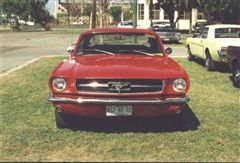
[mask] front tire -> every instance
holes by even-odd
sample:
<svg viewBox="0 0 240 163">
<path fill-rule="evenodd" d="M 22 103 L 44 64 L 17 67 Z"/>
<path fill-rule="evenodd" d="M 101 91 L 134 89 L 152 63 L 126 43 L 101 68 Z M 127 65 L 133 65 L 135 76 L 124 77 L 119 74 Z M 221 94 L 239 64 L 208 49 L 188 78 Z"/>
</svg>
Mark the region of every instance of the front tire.
<svg viewBox="0 0 240 163">
<path fill-rule="evenodd" d="M 206 51 L 205 68 L 206 66 L 207 71 L 214 71 L 215 69 L 215 65 L 213 60 L 211 56 L 209 51 Z"/>
<path fill-rule="evenodd" d="M 240 66 L 239 65 L 237 66 L 233 69 L 233 83 L 235 87 L 240 88 Z"/>
</svg>

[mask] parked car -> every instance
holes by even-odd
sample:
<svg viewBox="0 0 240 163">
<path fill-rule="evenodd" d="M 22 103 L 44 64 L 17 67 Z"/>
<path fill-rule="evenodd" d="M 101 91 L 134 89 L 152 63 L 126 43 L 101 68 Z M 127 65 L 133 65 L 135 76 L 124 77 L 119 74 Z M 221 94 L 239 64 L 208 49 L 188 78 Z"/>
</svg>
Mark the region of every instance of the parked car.
<svg viewBox="0 0 240 163">
<path fill-rule="evenodd" d="M 208 22 L 196 22 L 194 26 L 193 27 L 193 37 L 197 37 L 201 32 L 204 28 L 205 26 L 213 24 L 214 23 Z"/>
<path fill-rule="evenodd" d="M 234 86 L 239 88 L 240 86 L 240 43 L 239 46 L 228 46 L 227 51 L 227 61 L 230 68 L 232 72 L 233 76 L 233 82 Z"/>
<path fill-rule="evenodd" d="M 69 127 L 70 115 L 77 115 L 80 117 L 100 117 L 104 118 L 115 117 L 155 117 L 171 115 L 175 115 L 181 112 L 190 98 L 186 95 L 190 86 L 189 77 L 182 67 L 166 54 L 171 52 L 170 48 L 165 49 L 158 34 L 146 29 L 107 28 L 105 29 L 94 29 L 85 31 L 80 35 L 77 43 L 69 58 L 63 61 L 53 70 L 48 83 L 51 93 L 47 100 L 52 102 L 55 108 L 56 122 L 57 127 L 62 128 Z"/>
<path fill-rule="evenodd" d="M 75 21 L 70 24 L 74 25 L 83 25 L 85 24 L 81 21 Z"/>
<path fill-rule="evenodd" d="M 227 49 L 228 46 L 240 45 L 240 25 L 220 24 L 222 25 L 211 25 L 207 26 L 202 30 L 200 35 L 198 37 L 194 38 L 187 38 L 186 42 L 186 46 L 188 51 L 188 59 L 193 61 L 194 57 L 198 57 L 204 59 L 205 59 L 205 65 L 207 70 L 209 71 L 213 71 L 217 67 L 215 67 L 217 62 L 225 62 L 227 61 L 226 57 Z"/>
<path fill-rule="evenodd" d="M 177 42 L 181 39 L 181 35 L 180 31 L 179 31 L 176 29 L 171 27 L 170 24 L 171 23 L 165 22 L 154 22 L 152 25 L 152 30 L 160 35 L 161 39 L 165 42 Z"/>
<path fill-rule="evenodd" d="M 133 28 L 133 22 L 131 21 L 121 21 L 123 22 L 118 22 L 120 23 L 116 26 L 119 28 Z"/>
</svg>

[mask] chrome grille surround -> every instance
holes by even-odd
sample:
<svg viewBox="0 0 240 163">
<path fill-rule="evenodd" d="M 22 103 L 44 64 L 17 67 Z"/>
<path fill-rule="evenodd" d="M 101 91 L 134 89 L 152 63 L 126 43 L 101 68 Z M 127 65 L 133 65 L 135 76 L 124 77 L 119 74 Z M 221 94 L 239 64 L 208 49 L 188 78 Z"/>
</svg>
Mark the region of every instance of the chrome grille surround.
<svg viewBox="0 0 240 163">
<path fill-rule="evenodd" d="M 76 90 L 80 93 L 95 94 L 134 94 L 153 93 L 160 93 L 163 91 L 164 87 L 164 81 L 159 79 L 77 79 L 75 83 Z"/>
</svg>

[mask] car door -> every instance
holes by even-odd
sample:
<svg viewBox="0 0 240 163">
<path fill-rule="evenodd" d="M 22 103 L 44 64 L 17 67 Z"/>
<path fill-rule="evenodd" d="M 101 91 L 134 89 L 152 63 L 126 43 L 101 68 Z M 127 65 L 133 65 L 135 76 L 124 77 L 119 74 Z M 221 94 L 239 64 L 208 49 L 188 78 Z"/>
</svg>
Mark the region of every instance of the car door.
<svg viewBox="0 0 240 163">
<path fill-rule="evenodd" d="M 205 27 L 202 31 L 198 39 L 196 40 L 195 45 L 195 51 L 197 56 L 203 58 L 204 56 L 204 45 L 206 41 L 208 34 L 209 28 Z"/>
</svg>

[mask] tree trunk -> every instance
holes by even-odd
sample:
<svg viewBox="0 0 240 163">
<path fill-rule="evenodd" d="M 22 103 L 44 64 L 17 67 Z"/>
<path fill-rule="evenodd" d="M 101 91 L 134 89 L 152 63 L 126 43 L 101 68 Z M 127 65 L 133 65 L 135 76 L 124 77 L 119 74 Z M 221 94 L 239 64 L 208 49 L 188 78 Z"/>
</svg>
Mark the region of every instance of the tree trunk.
<svg viewBox="0 0 240 163">
<path fill-rule="evenodd" d="M 192 6 L 190 9 L 190 13 L 189 26 L 189 34 L 193 33 L 192 32 Z"/>
<path fill-rule="evenodd" d="M 16 31 L 20 31 L 20 26 L 18 18 L 15 16 L 13 17 L 15 21 L 15 25 L 13 26 L 12 27 L 13 30 Z"/>
<path fill-rule="evenodd" d="M 92 7 L 92 19 L 91 28 L 96 28 L 96 0 L 93 0 Z"/>
<path fill-rule="evenodd" d="M 103 0 L 100 0 L 100 7 L 99 20 L 99 24 L 100 28 L 103 28 L 103 13 L 104 7 Z"/>
</svg>

